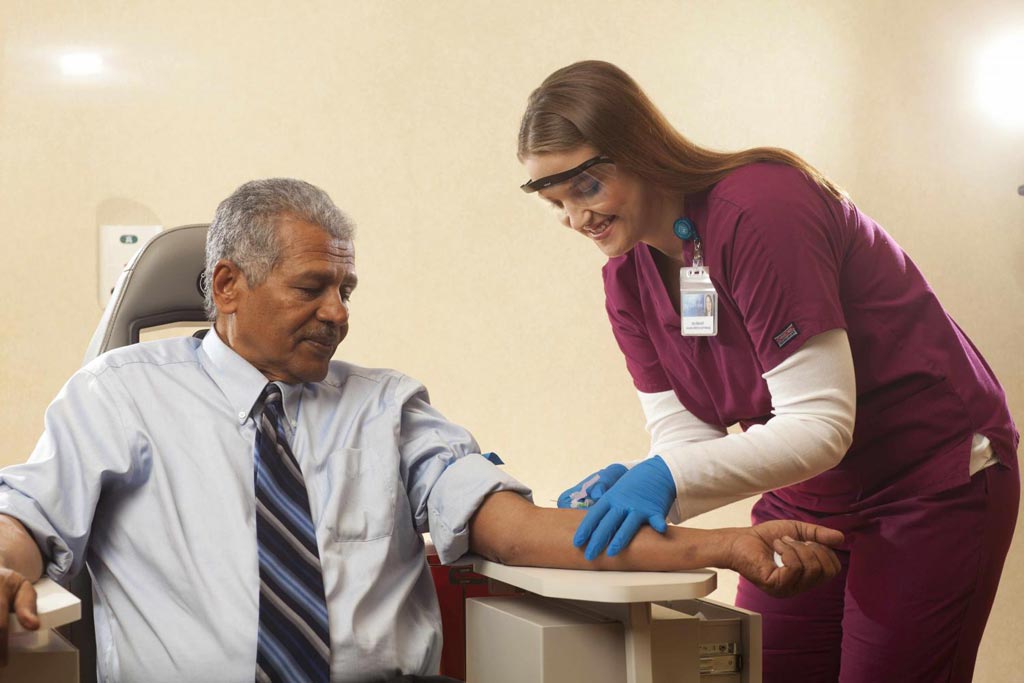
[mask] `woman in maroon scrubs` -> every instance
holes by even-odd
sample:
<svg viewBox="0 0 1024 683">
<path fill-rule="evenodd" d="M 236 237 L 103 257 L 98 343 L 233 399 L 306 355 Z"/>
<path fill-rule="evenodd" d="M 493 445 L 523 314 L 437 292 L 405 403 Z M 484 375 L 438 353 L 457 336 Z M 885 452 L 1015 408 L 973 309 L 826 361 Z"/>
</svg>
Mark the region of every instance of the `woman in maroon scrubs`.
<svg viewBox="0 0 1024 683">
<path fill-rule="evenodd" d="M 590 61 L 558 69 L 530 96 L 519 134 L 519 157 L 532 179 L 522 187 L 550 204 L 564 224 L 588 238 L 610 258 L 603 269 L 607 312 L 645 412 L 653 443 L 648 457 L 628 468 L 612 464 L 564 493 L 560 505 L 590 506 L 574 541 L 591 557 L 620 552 L 644 523 L 657 529 L 757 493 L 752 522 L 794 517 L 839 529 L 846 534 L 842 573 L 834 581 L 793 599 L 772 599 L 741 580 L 736 604 L 763 614 L 765 682 L 971 681 L 975 658 L 1013 532 L 1019 502 L 1018 439 L 1001 387 L 978 351 L 947 313 L 905 251 L 837 187 L 795 154 L 770 147 L 723 154 L 694 145 L 669 124 L 630 77 L 611 64 Z M 684 301 L 696 294 L 716 302 L 712 326 L 703 307 L 691 318 Z M 745 431 L 726 434 L 735 423 Z"/>
</svg>

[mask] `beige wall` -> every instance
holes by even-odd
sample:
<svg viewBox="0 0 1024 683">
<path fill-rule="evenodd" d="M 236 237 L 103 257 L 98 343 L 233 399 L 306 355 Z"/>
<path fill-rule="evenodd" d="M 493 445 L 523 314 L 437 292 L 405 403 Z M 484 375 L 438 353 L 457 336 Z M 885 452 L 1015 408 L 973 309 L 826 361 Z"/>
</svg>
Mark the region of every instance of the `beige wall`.
<svg viewBox="0 0 1024 683">
<path fill-rule="evenodd" d="M 0 0 L 0 233 L 5 254 L 0 272 L 0 428 L 4 436 L 0 464 L 24 460 L 38 437 L 46 404 L 77 365 L 100 313 L 95 297 L 97 224 L 155 222 L 167 226 L 209 220 L 217 202 L 247 178 L 274 175 L 298 176 L 323 186 L 357 221 L 360 278 L 351 333 L 339 356 L 364 364 L 398 367 L 428 384 L 436 404 L 452 418 L 472 427 L 484 447 L 501 452 L 511 471 L 533 485 L 542 504 L 596 465 L 645 453 L 641 414 L 603 313 L 599 253 L 581 239 L 557 227 L 542 207 L 516 190 L 524 175 L 513 155 L 517 121 L 527 94 L 550 70 L 581 58 L 608 58 L 633 74 L 683 131 L 699 142 L 726 149 L 767 143 L 792 148 L 831 175 L 912 254 L 952 313 L 979 346 L 1006 386 L 1018 423 L 1024 423 L 1024 363 L 1020 348 L 1024 201 L 1015 191 L 1024 181 L 1024 134 L 992 127 L 971 103 L 971 59 L 987 38 L 1011 26 L 1024 27 L 1024 10 L 1018 0 L 975 2 L 640 2 L 520 0 L 486 7 L 476 2 L 46 2 Z M 979 663 L 977 681 L 1013 681 L 1024 600 L 1024 543 L 1015 543 Z M 57 73 L 55 55 L 72 47 L 101 50 L 113 72 L 97 82 L 71 82 Z M 697 519 L 703 525 L 743 524 L 748 502 Z M 730 599 L 735 582 L 723 575 L 722 599 Z"/>
</svg>

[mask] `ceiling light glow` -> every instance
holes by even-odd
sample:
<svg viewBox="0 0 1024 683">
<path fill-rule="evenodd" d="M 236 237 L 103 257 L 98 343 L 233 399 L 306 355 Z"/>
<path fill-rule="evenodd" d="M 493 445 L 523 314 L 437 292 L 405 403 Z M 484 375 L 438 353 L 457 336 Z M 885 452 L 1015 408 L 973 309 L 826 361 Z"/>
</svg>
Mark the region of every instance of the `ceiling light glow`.
<svg viewBox="0 0 1024 683">
<path fill-rule="evenodd" d="M 1011 34 L 1005 35 L 991 42 L 978 56 L 976 67 L 976 86 L 977 102 L 993 121 L 1005 126 L 1024 129 L 1024 30 Z"/>
<path fill-rule="evenodd" d="M 80 52 L 76 53 L 69 53 L 61 56 L 59 62 L 62 73 L 67 76 L 74 77 L 84 77 L 96 75 L 102 72 L 104 66 L 102 57 L 98 54 L 89 52 Z"/>
</svg>

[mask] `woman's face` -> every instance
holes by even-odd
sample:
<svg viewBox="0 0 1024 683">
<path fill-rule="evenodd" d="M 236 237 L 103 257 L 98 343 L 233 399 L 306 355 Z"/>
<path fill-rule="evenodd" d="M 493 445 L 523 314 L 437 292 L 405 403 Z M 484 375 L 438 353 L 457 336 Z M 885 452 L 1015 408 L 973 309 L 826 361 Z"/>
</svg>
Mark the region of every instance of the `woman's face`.
<svg viewBox="0 0 1024 683">
<path fill-rule="evenodd" d="M 644 238 L 649 219 L 645 221 L 645 190 L 639 180 L 617 168 L 614 163 L 599 163 L 568 179 L 537 191 L 538 195 L 552 207 L 561 222 L 594 242 L 609 258 L 625 254 Z M 584 146 L 571 151 L 542 154 L 526 157 L 523 164 L 531 179 L 539 179 L 558 174 L 574 168 L 599 155 L 595 148 Z"/>
</svg>

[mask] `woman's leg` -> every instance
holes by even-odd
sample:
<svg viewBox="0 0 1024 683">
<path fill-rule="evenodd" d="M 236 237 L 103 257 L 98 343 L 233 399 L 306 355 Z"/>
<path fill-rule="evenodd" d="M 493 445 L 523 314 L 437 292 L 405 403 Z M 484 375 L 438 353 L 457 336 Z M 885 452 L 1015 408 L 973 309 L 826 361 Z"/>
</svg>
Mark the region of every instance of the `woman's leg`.
<svg viewBox="0 0 1024 683">
<path fill-rule="evenodd" d="M 1016 471 L 996 465 L 976 474 L 969 484 L 937 494 L 881 505 L 865 513 L 870 516 L 869 526 L 855 539 L 849 562 L 843 622 L 842 664 L 839 680 L 843 683 L 970 683 L 978 647 L 990 611 L 1015 524 L 1019 499 L 1019 479 Z"/>
</svg>

